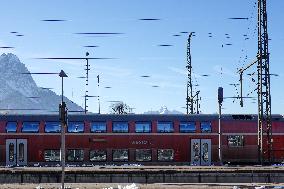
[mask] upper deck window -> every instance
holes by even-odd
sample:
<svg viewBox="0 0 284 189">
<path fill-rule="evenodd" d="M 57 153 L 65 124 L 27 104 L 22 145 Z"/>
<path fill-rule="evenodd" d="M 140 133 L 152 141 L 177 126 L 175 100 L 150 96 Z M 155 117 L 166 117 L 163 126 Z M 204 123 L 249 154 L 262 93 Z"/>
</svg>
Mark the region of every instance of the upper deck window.
<svg viewBox="0 0 284 189">
<path fill-rule="evenodd" d="M 39 132 L 39 122 L 23 122 L 22 128 L 22 132 L 28 132 L 35 133 Z"/>
<path fill-rule="evenodd" d="M 174 130 L 173 123 L 171 122 L 158 122 L 157 127 L 157 132 L 163 133 L 168 132 L 173 132 Z"/>
<path fill-rule="evenodd" d="M 196 127 L 195 122 L 181 122 L 180 125 L 180 132 L 183 133 L 195 133 L 196 131 Z"/>
<path fill-rule="evenodd" d="M 112 127 L 113 132 L 118 132 L 119 134 L 119 132 L 123 133 L 127 133 L 128 131 L 128 123 L 126 122 L 113 122 L 113 129 Z"/>
<path fill-rule="evenodd" d="M 80 133 L 84 132 L 84 123 L 82 122 L 69 122 L 68 125 L 68 132 L 75 133 Z"/>
<path fill-rule="evenodd" d="M 61 130 L 61 123 L 57 122 L 46 122 L 45 125 L 45 132 L 48 133 L 59 133 Z"/>
<path fill-rule="evenodd" d="M 105 122 L 92 122 L 91 125 L 91 132 L 98 133 L 105 133 L 107 131 L 106 124 Z"/>
<path fill-rule="evenodd" d="M 7 122 L 6 127 L 6 131 L 7 133 L 11 133 L 16 132 L 17 128 L 17 122 Z"/>
<path fill-rule="evenodd" d="M 211 133 L 212 131 L 211 123 L 209 122 L 201 122 L 201 132 L 204 133 Z"/>
<path fill-rule="evenodd" d="M 150 133 L 151 131 L 151 123 L 149 122 L 139 122 L 135 123 L 135 132 L 138 133 Z"/>
</svg>

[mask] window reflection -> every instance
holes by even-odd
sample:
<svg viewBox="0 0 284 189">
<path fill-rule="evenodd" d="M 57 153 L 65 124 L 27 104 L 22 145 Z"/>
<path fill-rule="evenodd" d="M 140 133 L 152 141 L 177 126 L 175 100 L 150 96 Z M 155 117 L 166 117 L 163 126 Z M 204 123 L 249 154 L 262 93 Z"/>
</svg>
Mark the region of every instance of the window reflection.
<svg viewBox="0 0 284 189">
<path fill-rule="evenodd" d="M 60 161 L 60 150 L 45 150 L 44 153 L 44 157 L 45 161 L 49 162 L 50 161 Z"/>
<path fill-rule="evenodd" d="M 20 143 L 18 147 L 19 147 L 19 153 L 18 160 L 21 162 L 25 161 L 24 160 L 25 155 L 24 152 L 24 144 L 22 143 Z"/>
<path fill-rule="evenodd" d="M 149 122 L 137 122 L 135 125 L 135 132 L 140 133 L 147 133 L 151 132 L 151 123 Z"/>
<path fill-rule="evenodd" d="M 61 123 L 57 122 L 46 122 L 45 125 L 45 132 L 50 133 L 50 132 L 55 133 L 61 132 Z"/>
<path fill-rule="evenodd" d="M 201 122 L 201 132 L 204 133 L 211 133 L 212 131 L 211 123 L 209 122 Z"/>
<path fill-rule="evenodd" d="M 34 132 L 39 132 L 39 123 L 37 122 L 23 122 L 22 128 L 22 132 L 32 132 L 36 133 Z"/>
<path fill-rule="evenodd" d="M 193 157 L 194 161 L 199 161 L 200 159 L 200 149 L 199 142 L 195 142 L 193 145 Z"/>
<path fill-rule="evenodd" d="M 180 132 L 185 133 L 195 133 L 196 131 L 196 127 L 195 122 L 182 122 L 184 123 L 180 123 Z"/>
<path fill-rule="evenodd" d="M 157 132 L 162 132 L 160 133 L 168 132 L 172 132 L 174 131 L 173 124 L 170 122 L 158 122 L 157 127 Z"/>
<path fill-rule="evenodd" d="M 117 150 L 113 150 L 113 161 L 128 161 L 128 150 L 126 149 L 115 149 Z"/>
<path fill-rule="evenodd" d="M 158 161 L 173 161 L 174 157 L 174 150 L 172 149 L 158 149 Z"/>
<path fill-rule="evenodd" d="M 17 128 L 17 122 L 7 122 L 6 127 L 6 131 L 7 133 L 12 132 L 16 132 Z"/>
<path fill-rule="evenodd" d="M 84 150 L 82 149 L 73 149 L 71 150 L 67 150 L 67 161 L 83 161 L 84 157 Z"/>
<path fill-rule="evenodd" d="M 69 122 L 68 125 L 68 132 L 75 133 L 79 133 L 84 132 L 84 123 L 82 122 Z"/>
<path fill-rule="evenodd" d="M 202 158 L 206 163 L 209 159 L 209 154 L 208 147 L 208 143 L 203 143 L 202 146 Z"/>
<path fill-rule="evenodd" d="M 152 152 L 151 149 L 136 149 L 135 153 L 136 157 L 136 161 L 151 161 L 152 156 Z"/>
<path fill-rule="evenodd" d="M 9 146 L 9 160 L 10 162 L 14 162 L 15 155 L 15 151 L 13 150 L 15 150 L 14 146 L 15 148 L 14 143 L 10 143 Z"/>
<path fill-rule="evenodd" d="M 107 154 L 106 150 L 91 150 L 90 153 L 90 161 L 106 161 L 107 159 Z"/>
<path fill-rule="evenodd" d="M 128 123 L 126 122 L 113 122 L 113 132 L 117 132 L 126 133 L 128 132 Z"/>
<path fill-rule="evenodd" d="M 107 128 L 106 130 L 106 123 L 104 122 L 92 122 L 91 125 L 91 132 L 99 133 L 103 133 L 106 132 Z"/>
</svg>

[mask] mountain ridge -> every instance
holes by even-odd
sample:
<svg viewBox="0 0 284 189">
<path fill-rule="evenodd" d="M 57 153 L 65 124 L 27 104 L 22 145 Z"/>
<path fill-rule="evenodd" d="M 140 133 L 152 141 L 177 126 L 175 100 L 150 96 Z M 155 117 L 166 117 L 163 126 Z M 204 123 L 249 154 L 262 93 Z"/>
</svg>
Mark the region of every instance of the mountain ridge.
<svg viewBox="0 0 284 189">
<path fill-rule="evenodd" d="M 0 109 L 3 111 L 0 113 L 24 113 L 28 114 L 57 113 L 59 104 L 61 101 L 61 97 L 54 92 L 48 89 L 43 89 L 37 86 L 37 85 L 30 74 L 20 74 L 23 73 L 30 73 L 26 66 L 21 62 L 17 56 L 11 53 L 3 53 L 0 57 Z M 64 101 L 65 101 L 69 110 L 79 111 L 83 111 L 83 108 L 78 105 L 70 100 L 64 96 Z M 36 111 L 14 110 L 16 109 L 41 109 Z"/>
</svg>

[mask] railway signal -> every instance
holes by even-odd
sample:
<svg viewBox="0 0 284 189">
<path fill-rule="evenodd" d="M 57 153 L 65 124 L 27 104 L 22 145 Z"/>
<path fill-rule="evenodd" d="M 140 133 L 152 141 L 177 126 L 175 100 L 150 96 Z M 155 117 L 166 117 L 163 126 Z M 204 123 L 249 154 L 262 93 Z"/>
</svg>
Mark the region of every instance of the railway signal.
<svg viewBox="0 0 284 189">
<path fill-rule="evenodd" d="M 218 122 L 219 120 L 218 131 L 219 140 L 218 145 L 219 143 L 218 148 L 218 155 L 221 166 L 222 164 L 222 138 L 221 123 L 221 114 L 223 98 L 223 89 L 224 88 L 220 87 L 218 89 L 218 96 L 219 112 L 219 117 Z"/>
</svg>

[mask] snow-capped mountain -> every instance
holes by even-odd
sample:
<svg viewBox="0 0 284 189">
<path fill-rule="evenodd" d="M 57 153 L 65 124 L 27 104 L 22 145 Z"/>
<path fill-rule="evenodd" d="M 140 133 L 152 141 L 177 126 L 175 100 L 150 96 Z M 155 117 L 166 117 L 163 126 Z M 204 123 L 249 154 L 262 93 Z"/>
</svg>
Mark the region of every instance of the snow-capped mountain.
<svg viewBox="0 0 284 189">
<path fill-rule="evenodd" d="M 61 97 L 57 95 L 52 91 L 47 89 L 43 89 L 37 86 L 35 82 L 30 74 L 20 74 L 23 73 L 29 73 L 29 70 L 20 61 L 16 55 L 10 53 L 6 54 L 5 53 L 0 56 L 0 108 L 2 113 L 50 113 L 50 111 L 57 111 L 59 104 L 61 101 Z M 82 108 L 68 99 L 64 98 L 65 101 L 69 110 L 83 110 Z M 14 110 L 3 110 L 6 109 L 42 109 L 38 111 Z"/>
<path fill-rule="evenodd" d="M 155 111 L 148 111 L 143 113 L 146 114 L 185 114 L 183 113 L 175 110 L 169 111 L 171 110 L 167 110 L 169 109 L 165 106 L 163 106 L 159 109 L 161 110 Z"/>
</svg>

